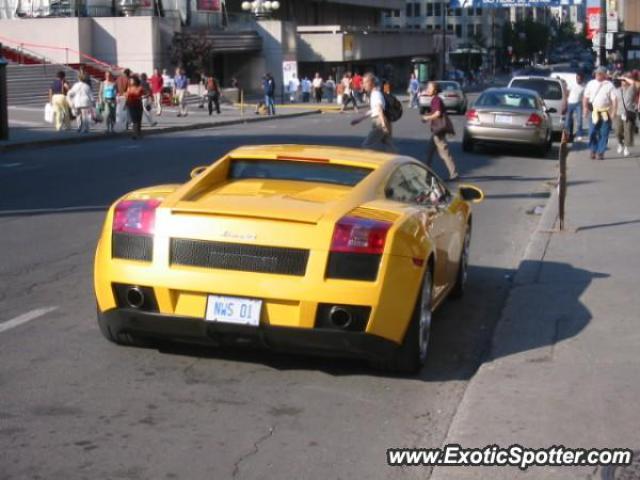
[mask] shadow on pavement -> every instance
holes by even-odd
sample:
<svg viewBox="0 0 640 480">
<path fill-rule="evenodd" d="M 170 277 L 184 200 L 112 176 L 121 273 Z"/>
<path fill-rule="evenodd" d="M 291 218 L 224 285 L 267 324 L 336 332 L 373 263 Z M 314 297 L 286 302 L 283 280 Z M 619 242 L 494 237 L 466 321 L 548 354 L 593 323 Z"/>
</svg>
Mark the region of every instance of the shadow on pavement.
<svg viewBox="0 0 640 480">
<path fill-rule="evenodd" d="M 512 318 L 507 317 L 498 330 L 498 343 L 491 349 L 496 323 L 502 312 L 505 297 L 510 289 L 514 272 L 510 270 L 471 265 L 467 291 L 461 300 L 447 300 L 434 316 L 428 361 L 426 366 L 418 375 L 406 377 L 417 381 L 436 382 L 470 379 L 483 361 L 549 346 L 580 334 L 592 318 L 590 311 L 579 300 L 594 279 L 608 277 L 608 275 L 576 269 L 564 262 L 528 262 L 524 267 L 538 269 L 538 282 L 526 287 L 534 289 L 533 295 L 527 295 L 521 313 L 516 309 L 520 306 L 511 304 L 507 312 L 517 315 Z M 334 376 L 364 375 L 373 376 L 398 376 L 374 370 L 363 360 L 304 356 L 244 348 L 217 348 L 165 343 L 158 348 L 162 354 L 186 356 L 212 360 L 212 365 L 219 360 L 259 364 L 278 370 L 308 370 L 321 371 Z M 562 289 L 548 283 L 561 278 L 567 281 Z"/>
</svg>

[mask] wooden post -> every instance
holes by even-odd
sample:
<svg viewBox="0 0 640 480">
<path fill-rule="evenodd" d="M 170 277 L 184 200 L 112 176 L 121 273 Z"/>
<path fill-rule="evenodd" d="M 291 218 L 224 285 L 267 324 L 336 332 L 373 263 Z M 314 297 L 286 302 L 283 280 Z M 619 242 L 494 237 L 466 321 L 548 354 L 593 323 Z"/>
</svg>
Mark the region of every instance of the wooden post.
<svg viewBox="0 0 640 480">
<path fill-rule="evenodd" d="M 567 159 L 569 152 L 569 134 L 567 130 L 563 130 L 562 135 L 559 152 L 559 171 L 558 194 L 559 204 L 558 208 L 559 222 L 559 230 L 564 231 L 565 210 L 565 206 L 567 186 Z"/>
</svg>

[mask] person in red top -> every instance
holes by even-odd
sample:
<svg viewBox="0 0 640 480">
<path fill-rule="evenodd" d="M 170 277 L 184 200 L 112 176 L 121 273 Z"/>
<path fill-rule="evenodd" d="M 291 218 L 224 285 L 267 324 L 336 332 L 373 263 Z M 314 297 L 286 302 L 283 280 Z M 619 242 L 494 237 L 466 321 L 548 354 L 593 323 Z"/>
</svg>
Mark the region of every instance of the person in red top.
<svg viewBox="0 0 640 480">
<path fill-rule="evenodd" d="M 143 112 L 143 97 L 145 96 L 145 92 L 140 80 L 137 76 L 132 76 L 130 79 L 128 88 L 125 95 L 126 101 L 126 106 L 129 113 L 130 120 L 133 125 L 133 133 L 132 138 L 135 140 L 141 135 L 141 124 Z"/>
<path fill-rule="evenodd" d="M 363 89 L 363 77 L 359 73 L 355 73 L 352 78 L 353 86 L 353 92 L 356 99 L 358 103 L 362 103 L 363 99 L 362 95 Z"/>
<path fill-rule="evenodd" d="M 162 76 L 156 67 L 153 74 L 149 79 L 151 90 L 156 108 L 156 114 L 161 116 L 162 112 L 162 92 L 164 84 Z"/>
</svg>

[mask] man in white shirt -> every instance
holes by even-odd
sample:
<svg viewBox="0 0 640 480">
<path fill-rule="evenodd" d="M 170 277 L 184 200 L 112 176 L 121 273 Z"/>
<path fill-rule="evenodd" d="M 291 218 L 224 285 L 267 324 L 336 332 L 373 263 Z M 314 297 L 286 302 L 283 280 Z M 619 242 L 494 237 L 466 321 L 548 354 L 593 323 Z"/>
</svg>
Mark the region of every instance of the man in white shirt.
<svg viewBox="0 0 640 480">
<path fill-rule="evenodd" d="M 596 69 L 595 78 L 588 83 L 583 94 L 583 111 L 584 117 L 590 116 L 589 147 L 591 151 L 591 158 L 602 160 L 607 149 L 609 134 L 611 130 L 612 121 L 615 111 L 615 87 L 606 77 L 606 68 L 600 67 Z"/>
<path fill-rule="evenodd" d="M 300 82 L 295 73 L 293 73 L 291 78 L 288 84 L 288 89 L 290 100 L 291 103 L 295 103 L 297 101 L 298 97 L 298 93 L 300 86 Z"/>
<path fill-rule="evenodd" d="M 357 125 L 367 118 L 371 118 L 372 124 L 371 130 L 367 137 L 362 144 L 362 148 L 382 151 L 387 152 L 395 152 L 396 150 L 392 140 L 392 134 L 391 123 L 384 113 L 385 107 L 385 101 L 384 96 L 377 85 L 376 79 L 372 73 L 366 73 L 363 79 L 363 87 L 370 99 L 370 110 L 364 114 L 351 121 L 351 125 Z"/>
<path fill-rule="evenodd" d="M 582 110 L 583 94 L 585 89 L 584 80 L 584 75 L 581 73 L 576 73 L 576 82 L 570 85 L 568 99 L 568 108 L 565 121 L 565 129 L 568 130 L 571 142 L 574 138 L 574 116 L 577 118 L 577 128 L 575 140 L 580 141 L 583 131 L 583 119 Z"/>
<path fill-rule="evenodd" d="M 321 103 L 322 101 L 324 81 L 323 80 L 319 73 L 316 73 L 312 83 L 314 96 L 316 103 Z"/>
</svg>

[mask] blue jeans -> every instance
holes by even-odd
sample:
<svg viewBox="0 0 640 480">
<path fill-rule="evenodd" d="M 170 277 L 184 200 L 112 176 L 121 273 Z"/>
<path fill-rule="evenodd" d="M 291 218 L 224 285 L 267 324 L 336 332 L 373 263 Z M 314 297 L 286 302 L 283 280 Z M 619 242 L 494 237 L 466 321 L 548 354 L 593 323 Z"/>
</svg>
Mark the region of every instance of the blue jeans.
<svg viewBox="0 0 640 480">
<path fill-rule="evenodd" d="M 410 92 L 410 108 L 418 108 L 419 104 L 419 92 Z"/>
<path fill-rule="evenodd" d="M 265 95 L 265 105 L 268 111 L 269 116 L 270 115 L 275 115 L 275 105 L 273 96 L 267 95 Z"/>
<path fill-rule="evenodd" d="M 589 147 L 592 153 L 603 154 L 606 152 L 607 148 L 609 135 L 611 130 L 611 120 L 607 121 L 601 120 L 594 124 L 592 119 L 590 117 L 589 143 Z"/>
<path fill-rule="evenodd" d="M 582 106 L 580 102 L 576 103 L 572 103 L 568 104 L 568 108 L 565 120 L 565 127 L 569 132 L 570 136 L 573 137 L 574 133 L 574 115 L 577 116 L 577 128 L 576 135 L 581 136 L 583 132 L 583 123 Z"/>
</svg>

